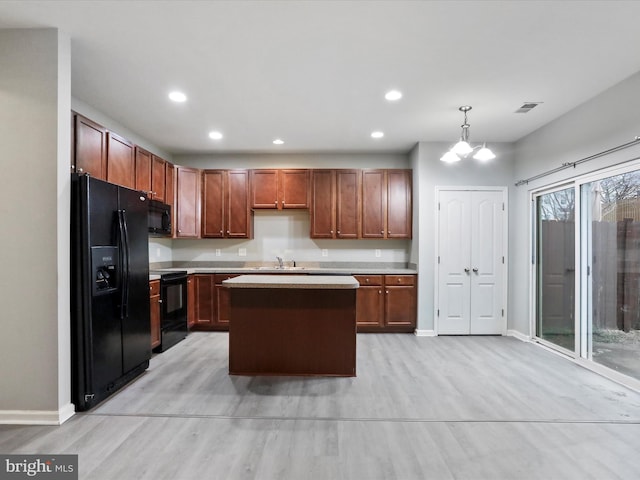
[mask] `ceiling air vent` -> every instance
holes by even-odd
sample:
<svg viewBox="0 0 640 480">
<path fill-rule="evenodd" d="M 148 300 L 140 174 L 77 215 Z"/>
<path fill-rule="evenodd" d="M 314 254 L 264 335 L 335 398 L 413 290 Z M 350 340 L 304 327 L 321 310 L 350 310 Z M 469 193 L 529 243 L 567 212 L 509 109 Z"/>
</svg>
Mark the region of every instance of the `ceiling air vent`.
<svg viewBox="0 0 640 480">
<path fill-rule="evenodd" d="M 514 112 L 516 113 L 527 113 L 537 106 L 544 102 L 526 102 L 519 108 Z"/>
</svg>

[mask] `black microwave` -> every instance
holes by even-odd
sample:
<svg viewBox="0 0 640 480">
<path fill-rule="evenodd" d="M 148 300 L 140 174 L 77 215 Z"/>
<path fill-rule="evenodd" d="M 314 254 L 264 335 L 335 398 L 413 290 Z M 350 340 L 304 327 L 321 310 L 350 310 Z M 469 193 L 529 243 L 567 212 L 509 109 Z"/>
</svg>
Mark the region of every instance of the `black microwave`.
<svg viewBox="0 0 640 480">
<path fill-rule="evenodd" d="M 149 234 L 155 236 L 171 236 L 171 207 L 165 203 L 155 200 L 149 200 L 148 225 Z"/>
</svg>

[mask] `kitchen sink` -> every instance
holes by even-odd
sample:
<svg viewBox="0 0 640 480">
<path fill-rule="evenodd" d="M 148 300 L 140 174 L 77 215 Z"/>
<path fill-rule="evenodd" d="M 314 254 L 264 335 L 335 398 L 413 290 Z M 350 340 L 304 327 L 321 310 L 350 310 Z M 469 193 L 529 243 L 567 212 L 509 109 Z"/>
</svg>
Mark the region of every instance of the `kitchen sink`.
<svg viewBox="0 0 640 480">
<path fill-rule="evenodd" d="M 305 268 L 306 267 L 294 266 L 285 266 L 281 267 L 275 266 L 261 266 L 259 267 L 254 267 L 254 269 L 259 270 L 276 270 L 289 271 L 304 270 Z"/>
</svg>

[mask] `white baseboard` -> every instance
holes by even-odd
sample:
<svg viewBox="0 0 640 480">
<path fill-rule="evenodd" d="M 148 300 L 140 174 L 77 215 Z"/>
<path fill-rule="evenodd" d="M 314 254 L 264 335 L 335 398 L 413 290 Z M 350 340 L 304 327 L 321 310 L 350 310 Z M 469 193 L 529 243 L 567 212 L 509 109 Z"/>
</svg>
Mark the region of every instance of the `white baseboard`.
<svg viewBox="0 0 640 480">
<path fill-rule="evenodd" d="M 73 404 L 69 403 L 57 411 L 27 410 L 0 410 L 0 424 L 31 425 L 60 425 L 70 418 L 75 414 L 75 409 Z"/>
<path fill-rule="evenodd" d="M 525 342 L 531 342 L 530 338 L 526 335 L 516 330 L 507 330 L 507 336 L 511 336 L 514 337 L 519 340 Z"/>
<path fill-rule="evenodd" d="M 417 336 L 429 337 L 433 337 L 437 336 L 435 330 L 422 330 L 416 329 L 413 333 Z"/>
</svg>

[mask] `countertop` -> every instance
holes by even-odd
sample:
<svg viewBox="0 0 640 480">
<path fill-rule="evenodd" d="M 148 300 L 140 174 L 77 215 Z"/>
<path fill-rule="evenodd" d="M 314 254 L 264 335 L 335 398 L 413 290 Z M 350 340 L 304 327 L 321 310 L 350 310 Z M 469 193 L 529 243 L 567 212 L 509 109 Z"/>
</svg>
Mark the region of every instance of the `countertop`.
<svg viewBox="0 0 640 480">
<path fill-rule="evenodd" d="M 358 288 L 359 284 L 357 280 L 352 276 L 320 275 L 290 275 L 276 274 L 274 275 L 243 275 L 229 279 L 223 281 L 223 285 L 230 288 L 267 288 L 290 289 L 353 289 Z"/>
<path fill-rule="evenodd" d="M 274 265 L 245 264 L 239 265 L 199 265 L 191 266 L 187 263 L 177 267 L 166 267 L 155 264 L 152 270 L 162 272 L 185 271 L 189 274 L 215 274 L 215 273 L 248 275 L 253 274 L 269 274 L 288 275 L 295 274 L 340 276 L 361 275 L 414 275 L 418 273 L 416 269 L 396 264 L 374 263 L 365 264 L 361 262 L 351 264 L 339 262 L 331 264 L 313 263 L 294 267 L 290 265 L 280 268 Z M 159 275 L 150 274 L 150 280 L 159 279 Z"/>
</svg>

